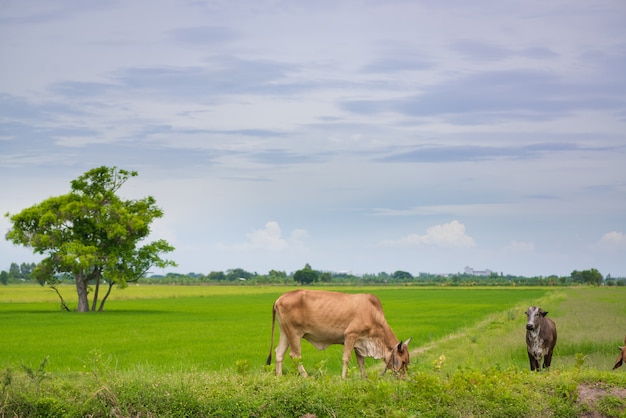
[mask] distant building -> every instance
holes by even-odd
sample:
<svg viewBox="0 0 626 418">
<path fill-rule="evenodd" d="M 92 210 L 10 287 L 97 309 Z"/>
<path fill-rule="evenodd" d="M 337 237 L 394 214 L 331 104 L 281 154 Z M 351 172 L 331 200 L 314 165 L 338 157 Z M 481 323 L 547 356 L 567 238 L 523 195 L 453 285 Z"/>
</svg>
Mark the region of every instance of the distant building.
<svg viewBox="0 0 626 418">
<path fill-rule="evenodd" d="M 465 274 L 475 276 L 491 276 L 492 272 L 492 271 L 488 269 L 482 270 L 476 270 L 472 267 L 466 266 L 464 270 Z"/>
</svg>

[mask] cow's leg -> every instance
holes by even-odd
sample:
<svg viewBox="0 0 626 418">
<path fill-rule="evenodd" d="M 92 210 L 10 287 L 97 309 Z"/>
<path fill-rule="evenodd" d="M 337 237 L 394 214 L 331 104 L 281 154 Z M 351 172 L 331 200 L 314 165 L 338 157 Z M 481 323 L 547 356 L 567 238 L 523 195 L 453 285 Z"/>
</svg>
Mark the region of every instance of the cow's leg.
<svg viewBox="0 0 626 418">
<path fill-rule="evenodd" d="M 543 366 L 543 368 L 549 368 L 551 364 L 551 360 L 553 352 L 551 349 L 544 357 Z"/>
<path fill-rule="evenodd" d="M 297 336 L 290 338 L 289 342 L 290 348 L 291 346 L 290 355 L 291 357 L 297 365 L 299 373 L 304 377 L 309 377 L 301 361 L 301 336 Z"/>
<path fill-rule="evenodd" d="M 365 370 L 364 361 L 364 357 L 357 352 L 357 350 L 355 350 L 355 356 L 360 369 L 362 379 L 367 377 Z"/>
<path fill-rule="evenodd" d="M 533 355 L 529 352 L 528 351 L 528 355 L 530 364 L 531 371 L 539 370 L 539 366 L 538 362 Z"/>
<path fill-rule="evenodd" d="M 344 380 L 347 376 L 348 364 L 351 357 L 352 351 L 354 347 L 355 341 L 355 337 L 344 336 L 344 346 L 342 358 L 342 377 Z"/>
<path fill-rule="evenodd" d="M 289 343 L 285 334 L 281 329 L 279 342 L 277 346 L 275 351 L 276 355 L 276 375 L 278 376 L 282 375 L 282 365 L 285 354 L 289 347 Z"/>
</svg>

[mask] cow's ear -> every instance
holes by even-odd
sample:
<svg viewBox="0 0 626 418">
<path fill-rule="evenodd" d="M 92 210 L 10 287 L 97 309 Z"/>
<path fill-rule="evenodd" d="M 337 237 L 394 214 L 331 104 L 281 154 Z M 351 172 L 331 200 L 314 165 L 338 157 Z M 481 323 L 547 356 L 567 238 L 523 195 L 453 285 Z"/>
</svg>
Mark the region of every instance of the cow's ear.
<svg viewBox="0 0 626 418">
<path fill-rule="evenodd" d="M 623 351 L 624 347 L 619 347 L 618 345 L 618 349 L 621 351 Z"/>
<path fill-rule="evenodd" d="M 402 352 L 404 350 L 408 348 L 408 345 L 411 341 L 412 337 L 411 337 L 404 342 L 400 341 L 397 346 L 397 348 L 398 352 Z"/>
<path fill-rule="evenodd" d="M 541 314 L 544 318 L 548 313 L 547 311 L 542 311 Z"/>
</svg>

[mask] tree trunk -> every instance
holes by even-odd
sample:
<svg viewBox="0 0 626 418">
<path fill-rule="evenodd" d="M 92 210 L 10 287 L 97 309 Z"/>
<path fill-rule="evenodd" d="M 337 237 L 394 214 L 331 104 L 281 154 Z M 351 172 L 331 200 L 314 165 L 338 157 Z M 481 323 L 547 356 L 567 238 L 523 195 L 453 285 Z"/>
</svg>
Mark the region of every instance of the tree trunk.
<svg viewBox="0 0 626 418">
<path fill-rule="evenodd" d="M 76 274 L 75 277 L 76 286 L 78 297 L 78 309 L 77 307 L 78 312 L 88 312 L 89 310 L 88 296 L 87 285 L 87 279 L 82 272 Z"/>
<path fill-rule="evenodd" d="M 103 308 L 106 301 L 111 292 L 112 288 L 113 287 L 115 283 L 113 281 L 109 281 L 109 286 L 107 291 L 100 304 L 99 311 L 99 312 L 103 311 Z"/>
<path fill-rule="evenodd" d="M 94 294 L 92 304 L 91 311 L 95 311 L 96 309 L 98 299 L 99 295 L 100 278 L 101 276 L 99 270 L 95 269 L 92 274 L 92 277 L 95 277 L 96 280 Z"/>
<path fill-rule="evenodd" d="M 60 299 L 61 306 L 64 310 L 69 312 L 70 310 L 66 303 L 65 302 L 61 294 L 56 286 L 57 285 L 51 284 L 48 286 L 55 291 Z"/>
</svg>

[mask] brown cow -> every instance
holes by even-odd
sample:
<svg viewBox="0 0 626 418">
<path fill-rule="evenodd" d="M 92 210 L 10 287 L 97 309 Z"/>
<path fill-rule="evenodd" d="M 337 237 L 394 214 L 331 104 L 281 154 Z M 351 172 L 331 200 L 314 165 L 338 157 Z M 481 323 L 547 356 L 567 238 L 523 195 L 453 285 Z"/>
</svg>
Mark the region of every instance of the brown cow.
<svg viewBox="0 0 626 418">
<path fill-rule="evenodd" d="M 557 333 L 555 324 L 550 318 L 546 318 L 548 312 L 544 311 L 539 307 L 531 306 L 526 312 L 528 319 L 526 326 L 526 340 L 528 356 L 530 361 L 530 367 L 532 371 L 539 371 L 542 357 L 543 359 L 543 368 L 549 368 L 557 338 Z"/>
<path fill-rule="evenodd" d="M 306 339 L 320 351 L 332 344 L 343 344 L 342 369 L 342 378 L 346 378 L 349 359 L 353 348 L 362 377 L 366 377 L 364 365 L 364 357 L 383 358 L 386 364 L 383 374 L 390 368 L 395 373 L 405 375 L 409 359 L 408 345 L 411 337 L 405 342 L 399 341 L 386 321 L 380 300 L 376 296 L 369 294 L 349 294 L 325 291 L 296 290 L 284 294 L 277 299 L 273 305 L 272 326 L 272 340 L 267 365 L 271 364 L 275 320 L 277 316 L 280 329 L 280 337 L 276 350 L 276 375 L 282 375 L 282 364 L 286 351 L 290 348 L 290 356 L 297 361 L 300 374 L 306 378 L 307 374 L 300 361 L 301 355 L 301 338 Z"/>
<path fill-rule="evenodd" d="M 618 347 L 621 352 L 618 358 L 617 359 L 613 369 L 614 370 L 621 366 L 625 361 L 626 363 L 626 338 L 625 336 L 624 343 L 625 345 L 622 347 Z"/>
</svg>

